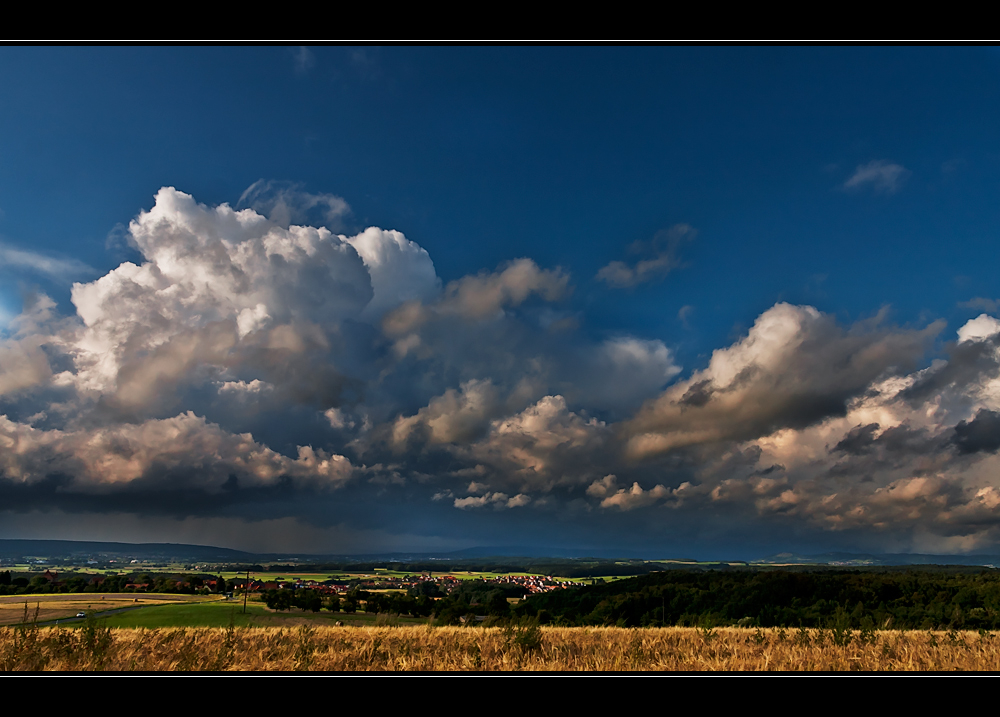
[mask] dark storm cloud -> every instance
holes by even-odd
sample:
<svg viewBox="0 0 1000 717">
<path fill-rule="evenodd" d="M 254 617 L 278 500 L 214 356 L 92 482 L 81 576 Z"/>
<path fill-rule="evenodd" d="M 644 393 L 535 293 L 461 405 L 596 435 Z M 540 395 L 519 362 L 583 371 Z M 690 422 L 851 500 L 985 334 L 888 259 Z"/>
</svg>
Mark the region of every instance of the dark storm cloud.
<svg viewBox="0 0 1000 717">
<path fill-rule="evenodd" d="M 994 336 L 981 341 L 968 341 L 952 344 L 946 347 L 947 361 L 923 373 L 912 386 L 903 392 L 902 397 L 916 405 L 944 392 L 962 393 L 967 387 L 979 386 L 986 377 L 996 376 L 1000 368 L 1000 359 L 997 355 L 998 338 Z"/>
<path fill-rule="evenodd" d="M 963 453 L 974 453 L 982 451 L 995 452 L 1000 448 L 1000 412 L 993 411 L 983 408 L 978 411 L 974 419 L 970 421 L 960 421 L 955 427 L 955 434 L 953 440 L 959 451 Z"/>
<path fill-rule="evenodd" d="M 854 455 L 862 455 L 871 451 L 875 440 L 875 434 L 879 428 L 879 424 L 875 423 L 862 426 L 856 426 L 842 439 L 837 444 L 832 450 L 832 452 L 842 452 Z"/>
</svg>

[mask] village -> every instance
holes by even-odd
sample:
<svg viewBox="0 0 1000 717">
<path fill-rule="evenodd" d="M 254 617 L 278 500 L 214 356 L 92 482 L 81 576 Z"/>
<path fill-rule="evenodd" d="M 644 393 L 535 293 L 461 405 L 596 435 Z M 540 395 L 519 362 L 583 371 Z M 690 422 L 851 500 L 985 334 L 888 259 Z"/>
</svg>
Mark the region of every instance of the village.
<svg viewBox="0 0 1000 717">
<path fill-rule="evenodd" d="M 261 593 L 268 590 L 299 589 L 313 590 L 323 595 L 342 596 L 353 590 L 378 591 L 400 591 L 421 593 L 438 592 L 450 595 L 464 580 L 450 574 L 436 576 L 428 572 L 418 575 L 381 575 L 377 573 L 342 576 L 323 581 L 303 578 L 284 580 L 267 580 L 236 578 L 225 582 L 227 590 L 240 594 L 249 586 L 249 593 Z M 475 578 L 487 583 L 509 588 L 515 586 L 523 588 L 523 596 L 580 586 L 576 582 L 538 575 L 503 575 L 503 576 Z M 205 580 L 205 586 L 214 592 L 215 580 Z"/>
</svg>

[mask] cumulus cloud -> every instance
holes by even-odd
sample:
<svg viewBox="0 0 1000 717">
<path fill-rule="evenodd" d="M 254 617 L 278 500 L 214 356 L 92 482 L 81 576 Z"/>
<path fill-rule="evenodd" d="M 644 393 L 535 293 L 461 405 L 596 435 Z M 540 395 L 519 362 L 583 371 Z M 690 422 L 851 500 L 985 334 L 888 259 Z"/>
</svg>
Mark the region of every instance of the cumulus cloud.
<svg viewBox="0 0 1000 717">
<path fill-rule="evenodd" d="M 511 497 L 504 493 L 498 492 L 486 493 L 481 496 L 471 496 L 464 498 L 454 500 L 454 507 L 461 509 L 480 508 L 486 506 L 491 506 L 496 509 L 512 508 L 521 507 L 531 502 L 531 498 L 523 494 L 519 494 Z"/>
<path fill-rule="evenodd" d="M 682 502 L 687 510 L 734 510 L 766 523 L 793 521 L 822 531 L 845 532 L 927 549 L 969 550 L 995 544 L 1000 537 L 1000 472 L 999 411 L 994 408 L 995 394 L 991 387 L 1000 377 L 1000 365 L 993 358 L 996 348 L 988 322 L 980 318 L 958 330 L 961 337 L 977 336 L 951 345 L 949 359 L 914 372 L 878 378 L 848 400 L 843 413 L 835 412 L 807 425 L 781 427 L 754 438 L 730 441 L 699 451 L 692 480 L 673 490 L 666 486 L 656 498 L 665 505 L 675 506 Z M 616 495 L 624 508 L 627 504 L 654 505 L 653 490 L 618 488 L 614 474 L 592 483 L 587 495 L 602 502 Z M 973 351 L 980 359 L 974 371 L 968 369 Z"/>
<path fill-rule="evenodd" d="M 909 170 L 899 164 L 884 160 L 875 160 L 866 164 L 858 166 L 852 176 L 845 181 L 843 188 L 849 190 L 857 190 L 869 188 L 878 193 L 892 194 L 898 190 L 910 174 Z"/>
<path fill-rule="evenodd" d="M 398 418 L 393 426 L 392 437 L 393 443 L 402 448 L 414 432 L 420 431 L 427 442 L 434 443 L 468 442 L 476 438 L 486 430 L 489 420 L 503 410 L 496 389 L 490 380 L 471 380 L 462 384 L 459 390 L 449 389 L 442 395 L 435 398 L 414 416 Z"/>
<path fill-rule="evenodd" d="M 188 412 L 171 418 L 78 431 L 41 430 L 0 417 L 0 470 L 6 480 L 24 483 L 39 482 L 54 474 L 72 477 L 72 487 L 79 490 L 93 490 L 115 485 L 134 483 L 175 488 L 184 485 L 210 492 L 217 492 L 227 485 L 252 486 L 273 483 L 282 478 L 297 478 L 328 487 L 336 487 L 350 478 L 352 471 L 350 460 L 338 455 L 330 455 L 308 446 L 299 446 L 297 459 L 290 459 L 255 441 L 250 434 L 230 434 L 219 426 Z"/>
<path fill-rule="evenodd" d="M 617 475 L 610 474 L 601 479 L 594 481 L 586 490 L 587 495 L 600 501 L 599 506 L 605 509 L 614 508 L 622 511 L 626 511 L 655 505 L 673 499 L 676 504 L 678 498 L 691 488 L 690 483 L 684 482 L 675 489 L 669 489 L 659 483 L 650 490 L 644 490 L 638 482 L 633 482 L 631 488 L 619 488 L 617 480 Z"/>
<path fill-rule="evenodd" d="M 625 511 L 652 505 L 662 500 L 670 495 L 670 491 L 662 485 L 657 485 L 648 491 L 644 489 L 635 481 L 630 489 L 620 489 L 615 493 L 603 499 L 601 503 L 601 508 L 616 508 Z"/>
<path fill-rule="evenodd" d="M 343 485 L 354 472 L 350 460 L 322 443 L 330 433 L 316 433 L 316 412 L 295 413 L 297 403 L 315 404 L 332 428 L 372 427 L 366 414 L 339 406 L 342 390 L 360 394 L 361 379 L 348 373 L 365 372 L 377 329 L 362 330 L 365 309 L 374 301 L 376 314 L 402 302 L 438 294 L 439 286 L 428 254 L 400 234 L 371 228 L 354 237 L 338 236 L 327 228 L 288 223 L 315 209 L 335 220 L 346 211 L 346 204 L 331 195 L 309 195 L 288 186 L 257 186 L 243 196 L 246 203 L 268 200 L 271 219 L 252 208 L 208 207 L 172 187 L 161 188 L 152 207 L 129 223 L 129 242 L 141 255 L 141 262 L 126 262 L 97 279 L 72 285 L 76 317 L 58 317 L 55 303 L 45 295 L 28 296 L 23 313 L 11 320 L 0 343 L 1 444 L 0 482 L 6 487 L 49 485 L 53 480 L 65 482 L 64 491 L 99 491 L 103 495 L 182 489 L 211 494 L 234 489 L 284 485 L 288 481 L 315 487 Z M 221 420 L 256 426 L 278 440 L 282 453 L 248 432 L 229 430 Z M 72 265 L 39 264 L 36 254 L 7 252 L 12 262 L 32 262 L 49 271 L 74 269 Z M 192 406 L 216 413 L 213 421 Z"/>
<path fill-rule="evenodd" d="M 344 410 L 337 408 L 330 408 L 324 412 L 324 416 L 330 424 L 331 428 L 338 429 L 353 429 L 356 423 Z"/>
<path fill-rule="evenodd" d="M 59 340 L 53 335 L 55 302 L 45 295 L 28 296 L 23 312 L 8 323 L 11 335 L 0 340 L 0 397 L 45 385 L 52 378 L 52 370 L 44 347 Z"/>
<path fill-rule="evenodd" d="M 628 442 L 628 455 L 639 459 L 683 447 L 725 440 L 744 440 L 763 435 L 782 427 L 803 427 L 831 415 L 843 415 L 848 399 L 865 391 L 871 382 L 886 371 L 914 366 L 941 328 L 940 322 L 921 330 L 892 330 L 860 324 L 847 331 L 812 307 L 802 307 L 781 303 L 760 315 L 746 337 L 728 348 L 715 350 L 707 368 L 670 387 L 660 397 L 647 403 L 623 428 Z"/>
<path fill-rule="evenodd" d="M 240 402 L 244 402 L 272 394 L 274 391 L 274 386 L 258 379 L 254 379 L 250 382 L 242 381 L 230 381 L 222 382 L 217 386 L 218 396 L 227 397 Z"/>
<path fill-rule="evenodd" d="M 388 310 L 410 301 L 425 302 L 433 300 L 440 290 L 441 284 L 429 254 L 416 243 L 406 239 L 402 233 L 371 227 L 354 237 L 341 237 L 358 252 L 370 274 L 374 295 L 362 314 L 367 318 L 377 320 Z"/>
<path fill-rule="evenodd" d="M 958 331 L 959 342 L 980 341 L 996 336 L 1000 331 L 1000 321 L 984 313 L 964 324 Z"/>
<path fill-rule="evenodd" d="M 287 383 L 293 367 L 329 350 L 330 334 L 341 320 L 358 316 L 373 297 L 370 277 L 355 249 L 325 228 L 293 226 L 284 230 L 251 209 L 236 211 L 225 205 L 212 209 L 196 203 L 192 197 L 169 187 L 158 192 L 154 207 L 129 224 L 134 243 L 147 260 L 140 266 L 127 262 L 93 282 L 73 285 L 72 300 L 84 325 L 72 347 L 80 389 L 106 395 L 116 404 L 135 411 L 172 392 L 178 384 L 220 376 L 235 368 L 247 367 L 276 384 Z"/>
<path fill-rule="evenodd" d="M 679 250 L 683 242 L 691 240 L 695 234 L 693 228 L 685 224 L 678 224 L 670 229 L 658 232 L 650 242 L 637 241 L 630 246 L 629 252 L 641 256 L 632 265 L 618 260 L 610 262 L 598 272 L 596 278 L 612 286 L 622 288 L 631 287 L 644 282 L 661 278 L 680 265 Z"/>
<path fill-rule="evenodd" d="M 590 350 L 588 360 L 579 364 L 589 370 L 589 375 L 577 378 L 582 390 L 582 398 L 591 409 L 612 409 L 633 410 L 651 395 L 658 392 L 681 371 L 681 367 L 675 363 L 673 354 L 662 341 L 623 336 L 609 339 Z"/>
<path fill-rule="evenodd" d="M 328 487 L 365 504 L 370 513 L 403 519 L 415 495 L 427 509 L 479 525 L 520 515 L 558 515 L 564 526 L 583 515 L 624 532 L 713 522 L 721 530 L 753 530 L 762 526 L 855 535 L 887 535 L 911 545 L 991 546 L 1000 536 L 1000 322 L 991 311 L 967 321 L 928 366 L 921 363 L 943 324 L 914 329 L 887 326 L 880 317 L 845 327 L 813 307 L 780 303 L 762 312 L 745 336 L 714 351 L 708 365 L 684 376 L 667 341 L 620 335 L 600 341 L 548 330 L 558 312 L 540 302 L 555 302 L 569 292 L 569 275 L 522 259 L 441 286 L 428 252 L 398 232 L 371 227 L 353 236 L 297 223 L 304 215 L 341 211 L 330 197 L 315 202 L 279 185 L 267 207 L 208 207 L 169 187 L 129 225 L 130 241 L 142 257 L 72 288 L 76 316 L 59 316 L 55 302 L 43 295 L 29 297 L 0 340 L 0 496 L 26 507 L 90 505 L 132 510 L 151 495 L 178 490 L 172 509 L 178 515 L 196 514 L 195 505 L 253 504 L 260 518 L 316 513 L 318 523 L 330 519 L 311 497 Z M 627 265 L 631 281 L 648 280 L 677 260 L 668 243 Z M 302 487 L 309 499 L 270 500 L 287 486 Z"/>
<path fill-rule="evenodd" d="M 51 377 L 51 370 L 46 356 L 42 350 L 44 340 L 40 337 L 30 337 L 20 340 L 7 340 L 0 342 L 0 396 L 17 392 L 43 384 Z"/>
<path fill-rule="evenodd" d="M 468 449 L 468 453 L 475 461 L 493 467 L 493 480 L 518 487 L 523 491 L 546 491 L 559 484 L 577 485 L 589 481 L 595 470 L 592 458 L 601 454 L 609 438 L 609 430 L 605 423 L 593 418 L 588 419 L 567 409 L 563 396 L 546 396 L 517 414 L 493 421 L 486 436 Z"/>
<path fill-rule="evenodd" d="M 531 259 L 521 258 L 503 265 L 494 272 L 483 272 L 477 275 L 464 277 L 448 284 L 439 298 L 429 303 L 418 301 L 408 303 L 386 315 L 382 325 L 387 334 L 398 338 L 418 329 L 433 318 L 458 318 L 475 321 L 498 318 L 506 307 L 517 307 L 534 294 L 548 301 L 558 300 L 567 292 L 569 276 L 560 270 L 542 270 Z"/>
</svg>

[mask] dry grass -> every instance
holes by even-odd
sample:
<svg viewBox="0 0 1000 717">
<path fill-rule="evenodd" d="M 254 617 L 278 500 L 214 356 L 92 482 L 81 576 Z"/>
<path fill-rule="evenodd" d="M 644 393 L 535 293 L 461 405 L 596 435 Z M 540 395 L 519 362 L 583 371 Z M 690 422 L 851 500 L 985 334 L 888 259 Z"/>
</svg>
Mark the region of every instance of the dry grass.
<svg viewBox="0 0 1000 717">
<path fill-rule="evenodd" d="M 91 623 L 83 629 L 33 628 L 0 628 L 0 666 L 1 670 L 239 671 L 621 671 L 1000 671 L 1000 635 L 965 632 L 913 632 L 881 631 L 861 636 L 827 631 L 790 631 L 720 628 L 709 632 L 692 628 L 531 628 L 375 627 L 190 629 L 107 629 Z"/>
</svg>

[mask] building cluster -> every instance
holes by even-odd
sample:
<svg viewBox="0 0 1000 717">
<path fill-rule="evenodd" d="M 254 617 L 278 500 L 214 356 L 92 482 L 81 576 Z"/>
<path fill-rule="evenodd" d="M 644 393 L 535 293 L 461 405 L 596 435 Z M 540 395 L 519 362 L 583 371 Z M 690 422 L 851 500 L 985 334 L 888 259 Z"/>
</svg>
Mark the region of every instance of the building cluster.
<svg viewBox="0 0 1000 717">
<path fill-rule="evenodd" d="M 353 577 L 349 580 L 335 579 L 324 581 L 305 579 L 278 581 L 266 581 L 250 579 L 249 588 L 250 593 L 286 589 L 302 589 L 313 590 L 325 595 L 343 595 L 352 589 L 371 590 L 409 590 L 427 583 L 435 584 L 442 592 L 449 593 L 461 584 L 462 580 L 452 575 L 435 576 L 427 572 L 420 575 L 394 576 L 373 574 Z M 527 575 L 504 575 L 492 578 L 482 578 L 484 582 L 523 587 L 526 595 L 573 587 L 577 584 L 567 580 L 556 579 L 551 576 Z M 242 591 L 248 582 L 246 578 L 235 578 L 226 582 L 231 590 Z"/>
</svg>

